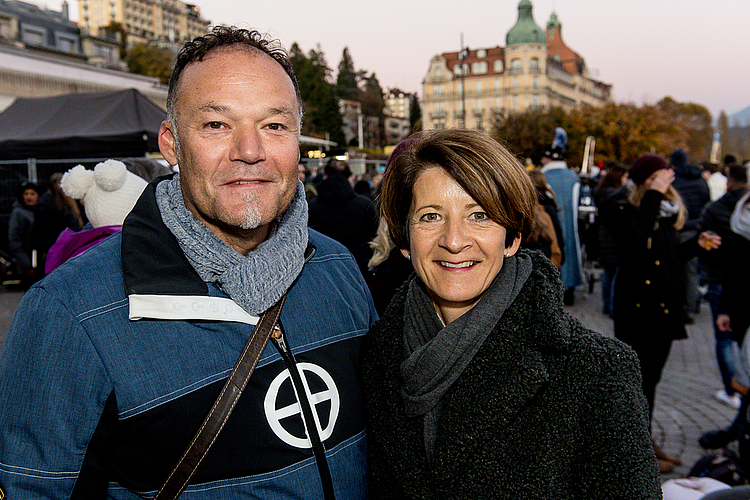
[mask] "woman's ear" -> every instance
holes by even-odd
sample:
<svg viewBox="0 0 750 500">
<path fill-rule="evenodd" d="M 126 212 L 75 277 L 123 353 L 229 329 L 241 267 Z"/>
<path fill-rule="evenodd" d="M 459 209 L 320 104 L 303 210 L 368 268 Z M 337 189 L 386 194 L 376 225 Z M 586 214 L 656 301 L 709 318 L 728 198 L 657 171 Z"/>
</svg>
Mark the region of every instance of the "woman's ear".
<svg viewBox="0 0 750 500">
<path fill-rule="evenodd" d="M 521 243 L 521 236 L 520 234 L 515 238 L 510 246 L 506 248 L 504 253 L 505 257 L 509 257 L 516 254 L 518 251 L 520 247 Z"/>
<path fill-rule="evenodd" d="M 409 260 L 411 260 L 410 254 L 410 250 L 406 249 L 400 249 L 400 251 L 404 257 L 408 259 Z"/>
</svg>

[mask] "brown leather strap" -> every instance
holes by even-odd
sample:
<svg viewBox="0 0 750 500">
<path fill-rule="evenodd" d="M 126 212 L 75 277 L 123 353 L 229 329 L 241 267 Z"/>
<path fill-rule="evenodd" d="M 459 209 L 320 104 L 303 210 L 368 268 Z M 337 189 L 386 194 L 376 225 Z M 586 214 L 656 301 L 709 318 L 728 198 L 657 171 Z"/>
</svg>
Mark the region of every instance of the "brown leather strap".
<svg viewBox="0 0 750 500">
<path fill-rule="evenodd" d="M 247 384 L 270 337 L 278 321 L 286 295 L 262 315 L 243 351 L 233 369 L 219 396 L 190 444 L 154 498 L 154 500 L 172 500 L 177 499 L 184 489 L 223 428 Z"/>
</svg>

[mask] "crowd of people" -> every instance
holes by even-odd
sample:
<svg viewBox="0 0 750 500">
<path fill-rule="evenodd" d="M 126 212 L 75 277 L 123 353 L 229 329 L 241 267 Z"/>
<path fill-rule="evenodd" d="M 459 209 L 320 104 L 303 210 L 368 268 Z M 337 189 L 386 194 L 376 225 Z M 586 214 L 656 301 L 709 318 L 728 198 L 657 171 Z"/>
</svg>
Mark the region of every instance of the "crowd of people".
<svg viewBox="0 0 750 500">
<path fill-rule="evenodd" d="M 615 319 L 615 340 L 590 330 L 566 312 L 583 280 L 578 206 L 582 179 L 565 163 L 566 134 L 560 128 L 537 166 L 526 166 L 484 132 L 455 129 L 419 132 L 398 145 L 376 182 L 353 178 L 346 162 L 334 158 L 315 176 L 300 162 L 301 98 L 292 66 L 281 45 L 255 31 L 218 25 L 180 50 L 169 83 L 166 118 L 159 132 L 159 150 L 177 173 L 144 180 L 113 159 L 88 170 L 78 166 L 61 176 L 48 201 L 73 225 L 61 227 L 42 254 L 45 278 L 30 285 L 16 311 L 0 356 L 0 498 L 178 498 L 183 491 L 191 498 L 543 498 L 570 499 L 661 498 L 660 474 L 679 461 L 660 450 L 649 436 L 653 396 L 672 342 L 681 338 L 697 304 L 689 304 L 690 260 L 697 255 L 696 277 L 707 276 L 729 398 L 741 389 L 744 358 L 732 358 L 726 342 L 740 343 L 750 318 L 740 298 L 747 282 L 750 218 L 746 168 L 733 164 L 712 174 L 727 175 L 727 193 L 697 208 L 709 188 L 682 187 L 677 178 L 697 179 L 686 152 L 678 149 L 670 158 L 645 153 L 630 168 L 608 165 L 595 196 L 601 222 L 596 236 L 604 275 L 604 312 Z M 39 189 L 24 185 L 12 218 L 12 230 L 28 239 L 38 221 Z"/>
</svg>

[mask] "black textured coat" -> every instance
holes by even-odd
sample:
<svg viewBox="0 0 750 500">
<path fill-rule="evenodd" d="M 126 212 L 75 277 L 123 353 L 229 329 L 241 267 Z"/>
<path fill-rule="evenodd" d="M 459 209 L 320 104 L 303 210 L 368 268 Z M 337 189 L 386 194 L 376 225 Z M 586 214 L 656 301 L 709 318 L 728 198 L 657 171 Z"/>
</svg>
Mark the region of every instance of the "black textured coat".
<svg viewBox="0 0 750 500">
<path fill-rule="evenodd" d="M 434 461 L 426 463 L 422 419 L 406 417 L 401 392 L 400 363 L 404 360 L 403 321 L 406 287 L 400 288 L 383 317 L 370 330 L 364 368 L 365 391 L 369 416 L 369 444 L 371 452 L 371 494 L 374 499 L 544 499 L 642 499 L 661 498 L 659 476 L 649 434 L 646 402 L 640 390 L 638 363 L 633 351 L 619 341 L 593 333 L 562 310 L 562 286 L 557 269 L 537 252 L 532 252 L 534 270 L 515 301 L 505 313 L 470 364 L 445 396 L 437 431 Z"/>
</svg>

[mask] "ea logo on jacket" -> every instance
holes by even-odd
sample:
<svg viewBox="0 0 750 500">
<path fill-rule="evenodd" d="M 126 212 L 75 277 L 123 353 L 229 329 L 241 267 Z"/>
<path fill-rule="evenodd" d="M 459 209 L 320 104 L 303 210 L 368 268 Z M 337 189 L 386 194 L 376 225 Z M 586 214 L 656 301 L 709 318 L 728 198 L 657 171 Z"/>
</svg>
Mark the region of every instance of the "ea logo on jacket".
<svg viewBox="0 0 750 500">
<path fill-rule="evenodd" d="M 264 409 L 266 418 L 271 428 L 278 438 L 288 445 L 298 448 L 307 449 L 313 447 L 306 434 L 296 435 L 289 430 L 289 425 L 285 425 L 291 418 L 304 419 L 299 401 L 300 396 L 307 398 L 313 410 L 314 423 L 320 436 L 321 441 L 328 439 L 333 433 L 340 410 L 340 398 L 338 390 L 332 377 L 328 372 L 318 365 L 303 362 L 296 364 L 302 379 L 305 395 L 296 394 L 295 403 L 283 405 L 278 403 L 281 394 L 294 389 L 290 373 L 287 368 L 274 379 L 270 385 L 264 401 Z M 317 388 L 315 394 L 310 390 L 311 385 Z M 324 412 L 328 409 L 328 416 L 319 412 Z M 321 422 L 326 422 L 323 428 Z"/>
</svg>

